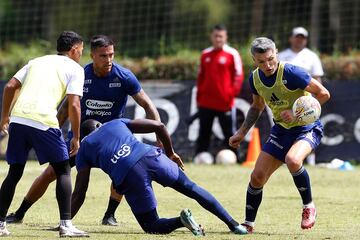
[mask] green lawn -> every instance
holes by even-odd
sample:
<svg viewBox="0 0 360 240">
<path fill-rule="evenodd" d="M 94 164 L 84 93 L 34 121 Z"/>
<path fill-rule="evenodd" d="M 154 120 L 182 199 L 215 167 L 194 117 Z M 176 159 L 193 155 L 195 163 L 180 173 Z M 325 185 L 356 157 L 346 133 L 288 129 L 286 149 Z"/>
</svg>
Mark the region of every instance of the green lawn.
<svg viewBox="0 0 360 240">
<path fill-rule="evenodd" d="M 232 235 L 221 221 L 203 209 L 195 202 L 179 194 L 171 189 L 165 189 L 155 183 L 154 187 L 158 200 L 158 207 L 159 215 L 163 217 L 173 217 L 178 215 L 182 208 L 190 208 L 198 222 L 205 227 L 207 239 L 349 239 L 360 239 L 360 187 L 359 168 L 351 172 L 308 167 L 312 182 L 314 199 L 317 206 L 318 218 L 315 227 L 311 230 L 304 231 L 300 229 L 301 209 L 301 201 L 290 175 L 285 167 L 276 172 L 265 187 L 263 201 L 258 214 L 256 231 L 253 235 L 243 236 Z M 85 203 L 73 221 L 75 225 L 91 234 L 91 239 L 193 239 L 192 234 L 184 228 L 169 235 L 152 235 L 144 234 L 132 214 L 126 202 L 123 201 L 117 211 L 117 217 L 120 227 L 109 227 L 100 225 L 100 221 L 107 205 L 110 181 L 107 176 L 98 170 L 93 170 L 90 185 Z M 245 196 L 248 180 L 251 170 L 238 166 L 201 166 L 186 164 L 186 172 L 189 177 L 212 193 L 238 221 L 242 221 L 244 217 Z M 58 239 L 58 233 L 45 230 L 58 223 L 58 213 L 55 195 L 55 184 L 52 184 L 43 198 L 30 209 L 22 225 L 9 225 L 8 228 L 12 233 L 11 239 Z M 35 162 L 28 162 L 23 177 L 19 184 L 9 212 L 14 211 L 18 206 L 33 180 L 41 171 L 44 167 L 39 165 Z M 5 162 L 0 161 L 0 181 L 2 182 L 8 168 Z M 73 170 L 73 180 L 75 175 Z"/>
</svg>

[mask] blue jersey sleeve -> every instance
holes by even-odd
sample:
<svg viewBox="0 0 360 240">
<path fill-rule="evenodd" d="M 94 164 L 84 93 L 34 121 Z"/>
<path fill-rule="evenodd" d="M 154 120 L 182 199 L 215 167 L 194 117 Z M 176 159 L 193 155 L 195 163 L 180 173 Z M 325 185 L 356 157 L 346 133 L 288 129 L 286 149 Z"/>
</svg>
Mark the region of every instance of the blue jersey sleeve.
<svg viewBox="0 0 360 240">
<path fill-rule="evenodd" d="M 250 88 L 253 94 L 255 95 L 259 95 L 254 85 L 253 77 L 253 73 L 252 72 L 249 78 L 249 82 Z"/>
<path fill-rule="evenodd" d="M 119 119 L 122 121 L 120 122 L 123 122 L 126 126 L 129 130 L 130 129 L 131 132 L 133 132 L 131 126 L 130 121 L 131 123 L 131 119 L 123 118 Z"/>
<path fill-rule="evenodd" d="M 291 90 L 300 89 L 305 89 L 309 84 L 311 80 L 311 78 L 310 74 L 306 72 L 303 68 L 299 67 L 289 64 L 285 64 L 284 71 L 284 76 L 283 78 L 287 80 L 286 87 Z"/>
<path fill-rule="evenodd" d="M 134 74 L 130 71 L 127 72 L 126 84 L 125 89 L 126 87 L 127 93 L 131 96 L 132 96 L 136 94 L 141 91 L 141 86 L 138 80 Z"/>
<path fill-rule="evenodd" d="M 86 147 L 86 142 L 82 142 L 78 152 L 76 156 L 76 167 L 77 171 L 79 171 L 84 168 L 86 167 L 90 167 L 88 163 L 87 164 Z"/>
<path fill-rule="evenodd" d="M 123 118 L 119 119 L 128 127 L 130 126 L 130 123 L 131 119 L 125 118 Z"/>
</svg>

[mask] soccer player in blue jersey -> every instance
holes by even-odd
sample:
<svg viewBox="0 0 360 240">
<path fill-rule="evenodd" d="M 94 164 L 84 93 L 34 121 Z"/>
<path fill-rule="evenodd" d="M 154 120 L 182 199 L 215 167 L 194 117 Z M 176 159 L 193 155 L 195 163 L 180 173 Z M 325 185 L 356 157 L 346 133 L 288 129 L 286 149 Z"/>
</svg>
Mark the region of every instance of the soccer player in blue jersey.
<svg viewBox="0 0 360 240">
<path fill-rule="evenodd" d="M 85 77 L 83 92 L 83 96 L 81 100 L 81 123 L 89 118 L 95 119 L 102 123 L 118 118 L 122 117 L 124 112 L 128 96 L 131 96 L 145 111 L 148 118 L 156 120 L 160 120 L 159 114 L 156 108 L 150 99 L 141 87 L 140 83 L 131 71 L 113 62 L 114 56 L 114 43 L 109 37 L 102 35 L 93 36 L 90 42 L 92 63 L 88 64 L 84 67 Z M 9 215 L 6 220 L 9 223 L 21 223 L 26 212 L 45 192 L 48 186 L 56 177 L 51 164 L 34 182 L 19 208 L 16 212 Z M 102 220 L 102 224 L 116 226 L 117 224 L 114 214 L 122 196 L 118 194 L 111 188 L 111 194 L 106 212 Z M 67 118 L 67 106 L 66 102 L 59 111 L 58 118 L 61 126 Z M 74 159 L 71 159 L 70 166 L 74 165 Z"/>
<path fill-rule="evenodd" d="M 291 108 L 296 99 L 301 96 L 312 94 L 322 104 L 329 100 L 330 95 L 328 90 L 306 72 L 300 68 L 293 65 L 281 63 L 277 59 L 277 50 L 274 42 L 267 38 L 261 37 L 256 39 L 252 42 L 251 49 L 252 56 L 257 67 L 250 77 L 250 84 L 253 94 L 253 102 L 241 127 L 229 140 L 230 146 L 237 148 L 248 132 L 260 116 L 266 105 L 272 110 L 274 125 L 271 129 L 270 135 L 263 147 L 251 176 L 247 191 L 246 204 L 246 216 L 244 224 L 250 234 L 253 230 L 256 215 L 262 199 L 263 187 L 273 172 L 285 163 L 293 177 L 294 182 L 301 196 L 303 205 L 301 228 L 308 229 L 314 225 L 316 218 L 316 210 L 312 198 L 310 180 L 309 176 L 303 165 L 304 159 L 319 145 L 322 136 L 323 128 L 319 120 L 312 124 L 306 125 L 301 125 L 292 114 Z"/>
<path fill-rule="evenodd" d="M 189 209 L 182 210 L 179 217 L 166 219 L 158 217 L 157 208 L 157 203 L 152 186 L 152 180 L 166 187 L 170 187 L 183 194 L 195 200 L 203 207 L 215 215 L 225 223 L 234 234 L 247 234 L 246 229 L 233 219 L 215 198 L 208 192 L 191 181 L 180 169 L 184 167 L 181 158 L 174 152 L 170 137 L 165 127 L 161 122 L 147 119 L 130 120 L 126 119 L 116 119 L 102 125 L 95 120 L 89 119 L 81 124 L 82 134 L 87 135 L 82 141 L 80 149 L 76 159 L 76 167 L 78 171 L 74 191 L 72 197 L 72 218 L 76 215 L 85 199 L 91 168 L 100 168 L 109 175 L 117 192 L 124 195 L 134 215 L 142 228 L 146 233 L 161 234 L 166 234 L 182 227 L 187 227 L 195 235 L 204 235 L 204 230 L 196 223 Z M 145 144 L 134 138 L 133 133 L 148 133 L 156 132 L 164 146 L 165 155 L 160 148 Z"/>
<path fill-rule="evenodd" d="M 73 236 L 82 237 L 88 234 L 73 227 L 71 220 L 71 180 L 68 150 L 63 138 L 56 115 L 58 106 L 66 95 L 69 103 L 69 118 L 72 125 L 73 136 L 70 143 L 70 156 L 76 155 L 79 147 L 80 131 L 80 98 L 84 82 L 84 73 L 79 63 L 83 49 L 83 40 L 76 32 L 66 31 L 59 36 L 57 43 L 58 55 L 48 55 L 36 58 L 32 60 L 15 74 L 6 85 L 4 89 L 2 107 L 0 130 L 4 133 L 10 133 L 6 155 L 6 159 L 10 167 L 7 175 L 0 188 L 0 236 L 5 236 L 10 234 L 6 227 L 5 218 L 15 192 L 16 186 L 22 176 L 30 149 L 34 148 L 40 164 L 49 162 L 54 172 L 54 177 L 57 181 L 56 188 L 56 196 L 58 203 L 60 215 L 60 222 L 59 231 L 60 237 Z M 15 93 L 19 89 L 18 97 L 15 101 Z M 11 102 L 15 103 L 11 110 Z"/>
</svg>

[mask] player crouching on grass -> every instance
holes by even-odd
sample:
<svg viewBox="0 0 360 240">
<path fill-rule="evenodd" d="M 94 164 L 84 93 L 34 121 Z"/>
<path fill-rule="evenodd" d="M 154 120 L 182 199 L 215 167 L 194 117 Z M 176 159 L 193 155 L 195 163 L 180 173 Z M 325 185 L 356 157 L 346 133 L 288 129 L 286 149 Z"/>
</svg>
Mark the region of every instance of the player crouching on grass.
<svg viewBox="0 0 360 240">
<path fill-rule="evenodd" d="M 82 140 L 80 149 L 76 158 L 76 167 L 78 171 L 74 191 L 72 197 L 72 218 L 77 213 L 84 201 L 88 185 L 91 168 L 100 168 L 109 175 L 117 192 L 124 195 L 133 213 L 141 227 L 146 233 L 157 234 L 166 234 L 184 226 L 197 236 L 204 235 L 204 230 L 194 219 L 189 209 L 182 210 L 179 217 L 171 218 L 159 218 L 156 207 L 157 203 L 152 186 L 152 180 L 166 187 L 170 187 L 183 194 L 195 200 L 203 207 L 215 215 L 225 223 L 234 234 L 247 234 L 247 230 L 232 218 L 216 199 L 208 192 L 191 181 L 180 169 L 184 168 L 181 158 L 174 152 L 170 137 L 163 123 L 154 120 L 142 119 L 135 120 L 121 119 L 113 120 L 102 125 L 95 120 L 89 119 L 82 123 L 81 131 L 86 137 Z M 145 144 L 139 141 L 134 137 L 133 133 L 148 133 L 155 132 L 164 145 L 165 155 L 160 148 Z"/>
</svg>

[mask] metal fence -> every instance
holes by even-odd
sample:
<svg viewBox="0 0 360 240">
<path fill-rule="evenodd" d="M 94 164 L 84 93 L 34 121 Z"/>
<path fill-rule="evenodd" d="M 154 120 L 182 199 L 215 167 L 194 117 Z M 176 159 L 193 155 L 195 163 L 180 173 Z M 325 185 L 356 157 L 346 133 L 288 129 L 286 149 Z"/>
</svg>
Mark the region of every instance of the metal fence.
<svg viewBox="0 0 360 240">
<path fill-rule="evenodd" d="M 107 34 L 114 38 L 121 53 L 132 57 L 155 56 L 172 53 L 182 49 L 202 49 L 208 45 L 208 36 L 210 27 L 216 23 L 224 23 L 228 27 L 230 38 L 230 43 L 238 47 L 246 43 L 253 37 L 263 35 L 272 37 L 276 40 L 280 49 L 285 48 L 290 31 L 295 26 L 303 26 L 310 31 L 310 45 L 322 53 L 331 53 L 335 51 L 346 52 L 360 47 L 360 1 L 355 0 L 211 0 L 67 0 L 0 0 L 0 47 L 6 47 L 9 42 L 27 43 L 31 41 L 40 39 L 53 42 L 60 31 L 71 29 L 78 32 L 87 39 L 96 34 Z"/>
</svg>

